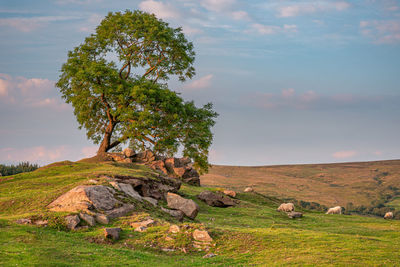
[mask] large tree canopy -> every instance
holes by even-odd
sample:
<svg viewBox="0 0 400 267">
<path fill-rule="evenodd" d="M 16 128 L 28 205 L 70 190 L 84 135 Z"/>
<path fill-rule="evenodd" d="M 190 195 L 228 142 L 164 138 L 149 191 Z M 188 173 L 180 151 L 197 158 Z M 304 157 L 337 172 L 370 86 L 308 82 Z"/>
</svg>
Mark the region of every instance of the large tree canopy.
<svg viewBox="0 0 400 267">
<path fill-rule="evenodd" d="M 208 149 L 212 141 L 211 127 L 215 124 L 214 120 L 217 115 L 212 109 L 211 103 L 199 108 L 192 102 L 186 102 L 176 93 L 168 89 L 166 82 L 171 75 L 176 75 L 181 82 L 194 76 L 193 64 L 195 55 L 192 43 L 187 41 L 180 28 L 174 29 L 153 15 L 139 11 L 127 11 L 123 13 L 109 13 L 97 28 L 95 33 L 86 38 L 83 43 L 68 53 L 68 61 L 62 66 L 60 79 L 57 83 L 64 99 L 73 106 L 75 115 L 81 128 L 86 128 L 88 138 L 101 145 L 97 153 L 104 153 L 125 143 L 134 148 L 149 148 L 160 154 L 172 155 L 182 146 L 184 155 L 193 159 L 197 168 L 201 171 L 206 171 L 208 166 Z"/>
</svg>

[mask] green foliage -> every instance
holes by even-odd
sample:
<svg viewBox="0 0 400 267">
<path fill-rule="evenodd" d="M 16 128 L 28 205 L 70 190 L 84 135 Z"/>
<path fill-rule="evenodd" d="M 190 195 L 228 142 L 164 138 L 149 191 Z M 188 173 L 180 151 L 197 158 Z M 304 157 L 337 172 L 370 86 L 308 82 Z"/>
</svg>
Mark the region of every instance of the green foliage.
<svg viewBox="0 0 400 267">
<path fill-rule="evenodd" d="M 22 162 L 15 165 L 6 165 L 0 164 L 0 176 L 5 176 L 12 175 L 25 172 L 30 172 L 35 170 L 39 168 L 40 167 L 36 164 L 32 164 L 28 162 Z"/>
<path fill-rule="evenodd" d="M 192 43 L 187 41 L 181 28 L 172 28 L 166 23 L 147 13 L 139 11 L 128 11 L 123 12 L 109 13 L 97 28 L 95 33 L 85 39 L 84 43 L 68 53 L 68 60 L 62 67 L 60 78 L 57 85 L 67 103 L 71 103 L 79 125 L 87 130 L 87 136 L 97 144 L 101 142 L 99 152 L 105 152 L 127 142 L 134 148 L 150 149 L 159 154 L 171 156 L 182 145 L 184 155 L 193 159 L 197 168 L 201 171 L 208 171 L 208 149 L 212 141 L 211 128 L 217 115 L 212 109 L 212 103 L 207 104 L 200 108 L 196 107 L 193 102 L 186 102 L 176 93 L 168 89 L 167 85 L 159 81 L 167 81 L 171 75 L 176 75 L 181 82 L 195 75 L 193 64 L 195 55 Z"/>
</svg>

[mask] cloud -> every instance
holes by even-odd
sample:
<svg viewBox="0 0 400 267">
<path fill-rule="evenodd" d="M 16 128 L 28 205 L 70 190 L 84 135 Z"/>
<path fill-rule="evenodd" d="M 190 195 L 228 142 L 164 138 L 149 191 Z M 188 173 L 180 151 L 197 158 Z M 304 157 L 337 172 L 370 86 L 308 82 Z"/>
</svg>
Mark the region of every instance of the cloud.
<svg viewBox="0 0 400 267">
<path fill-rule="evenodd" d="M 227 10 L 231 9 L 232 7 L 236 2 L 235 0 L 202 0 L 201 3 L 202 6 L 208 10 L 216 12 L 224 12 Z"/>
<path fill-rule="evenodd" d="M 0 27 L 6 27 L 13 28 L 19 31 L 24 32 L 31 32 L 52 22 L 61 21 L 71 20 L 74 19 L 78 19 L 77 17 L 65 16 L 43 16 L 41 17 L 32 17 L 26 18 L 22 17 L 14 18 L 0 18 Z"/>
<path fill-rule="evenodd" d="M 286 98 L 291 97 L 295 95 L 295 90 L 292 88 L 288 88 L 290 89 L 283 89 L 282 92 L 282 97 Z"/>
<path fill-rule="evenodd" d="M 357 152 L 354 150 L 348 150 L 346 151 L 339 151 L 332 154 L 333 157 L 337 159 L 341 159 L 353 157 L 353 156 L 357 155 Z"/>
<path fill-rule="evenodd" d="M 67 109 L 70 107 L 64 103 L 62 103 L 58 97 L 54 96 L 54 82 L 47 79 L 35 78 L 15 77 L 5 74 L 0 74 L 0 102 L 3 105 L 10 104 L 14 106 L 27 107 L 43 107 L 50 108 L 54 110 L 62 110 Z"/>
<path fill-rule="evenodd" d="M 270 35 L 280 33 L 290 33 L 297 32 L 297 25 L 290 25 L 286 24 L 281 27 L 282 26 L 269 25 L 265 25 L 257 23 L 255 23 L 250 25 L 250 29 L 244 32 L 247 33 L 256 33 L 262 35 Z"/>
<path fill-rule="evenodd" d="M 84 32 L 92 32 L 95 28 L 96 26 L 100 24 L 100 23 L 103 18 L 103 16 L 99 14 L 93 13 L 95 14 L 91 14 L 87 20 L 84 26 L 81 26 L 79 29 L 79 31 Z"/>
<path fill-rule="evenodd" d="M 187 85 L 186 84 L 185 88 L 192 89 L 199 89 L 209 87 L 213 76 L 214 75 L 211 74 L 204 76 L 198 79 L 193 81 Z"/>
<path fill-rule="evenodd" d="M 374 43 L 379 44 L 400 44 L 400 21 L 396 20 L 373 20 L 371 21 L 360 21 L 360 24 L 359 24 L 362 35 L 363 35 L 373 40 Z"/>
<path fill-rule="evenodd" d="M 245 11 L 235 11 L 231 13 L 231 16 L 234 18 L 232 19 L 239 20 L 250 20 L 249 14 Z"/>
<path fill-rule="evenodd" d="M 278 13 L 277 16 L 285 18 L 288 17 L 293 17 L 303 15 L 311 14 L 323 11 L 328 11 L 332 10 L 341 11 L 348 9 L 351 5 L 345 1 L 317 1 L 315 2 L 307 2 L 295 4 L 291 5 L 281 6 L 277 8 Z"/>
<path fill-rule="evenodd" d="M 191 27 L 191 26 L 186 25 L 182 27 L 183 31 L 183 33 L 187 34 L 188 35 L 194 35 L 203 33 L 204 31 L 198 28 Z"/>
<path fill-rule="evenodd" d="M 145 0 L 147 1 L 144 1 L 139 4 L 139 8 L 143 11 L 154 14 L 159 18 L 164 19 L 174 18 L 175 19 L 182 17 L 180 13 L 174 6 L 169 3 L 164 3 L 160 1 L 149 0 Z"/>
<path fill-rule="evenodd" d="M 97 4 L 102 2 L 102 0 L 57 0 L 56 3 L 60 5 L 66 5 L 73 4 L 84 5 Z"/>
</svg>

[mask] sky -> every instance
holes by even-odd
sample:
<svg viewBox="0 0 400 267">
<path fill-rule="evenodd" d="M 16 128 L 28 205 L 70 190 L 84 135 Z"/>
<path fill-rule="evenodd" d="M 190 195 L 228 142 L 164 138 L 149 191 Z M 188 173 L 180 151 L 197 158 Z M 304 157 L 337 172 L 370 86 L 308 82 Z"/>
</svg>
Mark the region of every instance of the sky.
<svg viewBox="0 0 400 267">
<path fill-rule="evenodd" d="M 34 0 L 0 1 L 0 163 L 7 164 L 23 161 L 45 164 L 62 160 L 76 160 L 94 155 L 97 146 L 87 139 L 85 130 L 79 130 L 72 107 L 64 102 L 54 84 L 59 77 L 62 64 L 66 61 L 68 51 L 82 43 L 85 37 L 89 36 L 108 12 L 139 9 L 154 14 L 174 27 L 181 27 L 187 38 L 194 43 L 196 76 L 183 84 L 173 77 L 169 82 L 170 88 L 198 105 L 212 102 L 219 116 L 213 129 L 214 141 L 210 149 L 210 163 L 230 165 L 264 165 L 400 159 L 400 0 L 364 0 L 348 1 L 334 0 L 298 1 L 287 0 L 265 1 L 213 0 L 179 0 L 169 1 L 153 0 L 131 1 L 115 0 Z"/>
</svg>

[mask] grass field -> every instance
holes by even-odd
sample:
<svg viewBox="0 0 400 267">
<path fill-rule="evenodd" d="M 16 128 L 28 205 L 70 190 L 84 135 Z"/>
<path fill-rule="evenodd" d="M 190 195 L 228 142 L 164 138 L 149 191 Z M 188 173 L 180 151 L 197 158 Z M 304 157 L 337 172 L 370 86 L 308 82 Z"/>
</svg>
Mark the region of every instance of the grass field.
<svg viewBox="0 0 400 267">
<path fill-rule="evenodd" d="M 65 163 L 27 173 L 0 178 L 0 266 L 177 266 L 259 266 L 303 265 L 376 266 L 396 266 L 400 261 L 400 221 L 369 217 L 342 215 L 326 215 L 319 212 L 296 209 L 305 213 L 303 218 L 294 220 L 290 219 L 284 214 L 276 212 L 276 207 L 281 203 L 278 199 L 253 193 L 237 194 L 241 202 L 237 207 L 227 208 L 218 208 L 210 207 L 196 199 L 196 195 L 205 189 L 216 190 L 216 188 L 195 187 L 184 185 L 180 191 L 183 196 L 194 200 L 200 205 L 200 211 L 195 221 L 186 220 L 181 225 L 192 225 L 207 229 L 217 244 L 210 250 L 218 256 L 208 259 L 202 258 L 207 252 L 190 251 L 186 254 L 178 250 L 173 252 L 164 252 L 160 249 L 165 245 L 161 241 L 165 235 L 169 223 L 178 223 L 152 209 L 138 210 L 133 216 L 146 213 L 163 222 L 160 226 L 152 227 L 146 232 L 142 233 L 135 232 L 123 222 L 129 220 L 132 216 L 113 221 L 109 226 L 117 226 L 123 228 L 121 240 L 111 243 L 94 242 L 103 234 L 101 225 L 83 231 L 71 232 L 63 230 L 54 225 L 43 227 L 14 224 L 15 219 L 35 215 L 48 216 L 45 206 L 62 193 L 79 184 L 85 184 L 89 179 L 97 174 L 106 172 L 148 176 L 152 171 L 143 166 L 105 163 Z M 153 242 L 156 246 L 148 247 Z"/>
<path fill-rule="evenodd" d="M 328 206 L 334 206 L 338 205 L 345 206 L 350 202 L 356 205 L 370 205 L 372 202 L 380 199 L 387 194 L 393 195 L 395 191 L 400 189 L 400 160 L 391 160 L 389 161 L 361 162 L 351 163 L 323 164 L 289 165 L 251 167 L 227 166 L 213 165 L 209 173 L 201 177 L 202 184 L 208 186 L 217 186 L 226 187 L 241 191 L 247 186 L 253 186 L 257 192 L 281 198 L 294 198 L 298 200 L 313 201 Z"/>
</svg>

